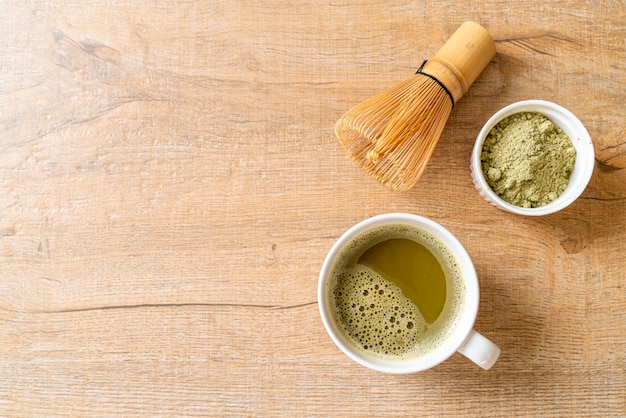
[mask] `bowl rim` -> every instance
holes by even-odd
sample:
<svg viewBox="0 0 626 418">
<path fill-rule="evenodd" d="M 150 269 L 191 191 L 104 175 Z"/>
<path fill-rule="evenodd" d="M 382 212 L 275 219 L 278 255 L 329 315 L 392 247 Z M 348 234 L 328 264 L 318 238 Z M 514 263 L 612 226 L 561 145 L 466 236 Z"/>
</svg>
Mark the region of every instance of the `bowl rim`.
<svg viewBox="0 0 626 418">
<path fill-rule="evenodd" d="M 572 112 L 557 104 L 546 100 L 524 100 L 512 103 L 502 108 L 492 115 L 483 126 L 476 138 L 471 158 L 471 172 L 475 187 L 484 199 L 493 205 L 503 210 L 522 215 L 531 216 L 540 216 L 554 213 L 563 209 L 575 201 L 583 192 L 590 180 L 593 172 L 595 157 L 593 143 L 588 132 L 582 123 Z M 481 165 L 481 155 L 484 141 L 492 128 L 503 119 L 514 114 L 523 112 L 537 112 L 543 114 L 567 133 L 577 151 L 576 164 L 570 178 L 570 183 L 564 192 L 555 200 L 543 206 L 535 208 L 523 208 L 507 202 L 498 196 L 489 186 L 484 176 Z M 563 121 L 568 122 L 565 127 Z"/>
</svg>

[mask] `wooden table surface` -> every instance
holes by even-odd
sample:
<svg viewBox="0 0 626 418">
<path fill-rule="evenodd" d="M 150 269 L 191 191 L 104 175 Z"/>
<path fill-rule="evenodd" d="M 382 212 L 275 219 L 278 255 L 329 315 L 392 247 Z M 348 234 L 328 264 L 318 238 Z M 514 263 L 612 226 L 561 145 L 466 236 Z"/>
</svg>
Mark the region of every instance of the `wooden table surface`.
<svg viewBox="0 0 626 418">
<path fill-rule="evenodd" d="M 0 14 L 0 416 L 42 417 L 75 416 L 626 416 L 626 141 L 624 109 L 626 76 L 626 7 L 623 1 L 472 2 L 384 1 L 172 1 L 35 1 L 3 4 Z M 399 376 L 377 373 L 351 362 L 330 340 L 319 318 L 316 289 L 320 266 L 331 245 L 348 227 L 370 216 L 396 210 L 430 217 L 456 234 L 475 261 L 482 290 L 476 328 L 502 347 L 501 359 L 489 372 L 480 369 L 458 354 L 426 373 Z M 497 54 L 453 112 L 424 175 L 412 190 L 402 193 L 386 190 L 350 161 L 334 135 L 333 123 L 351 106 L 411 75 L 423 60 L 432 56 L 464 19 L 485 25 L 496 39 Z M 558 214 L 534 218 L 511 215 L 488 205 L 472 186 L 469 170 L 470 151 L 481 125 L 502 106 L 523 99 L 545 99 L 561 104 L 579 117 L 595 141 L 596 163 L 590 185 L 576 202 Z"/>
</svg>

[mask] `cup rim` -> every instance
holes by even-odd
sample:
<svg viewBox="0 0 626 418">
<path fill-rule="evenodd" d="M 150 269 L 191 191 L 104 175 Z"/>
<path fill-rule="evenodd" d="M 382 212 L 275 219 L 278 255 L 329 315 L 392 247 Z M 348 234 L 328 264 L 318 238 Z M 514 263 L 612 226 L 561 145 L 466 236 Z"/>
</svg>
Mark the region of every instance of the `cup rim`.
<svg viewBox="0 0 626 418">
<path fill-rule="evenodd" d="M 454 354 L 472 332 L 478 311 L 479 299 L 479 285 L 474 265 L 468 253 L 459 240 L 447 229 L 433 220 L 417 215 L 406 213 L 387 213 L 368 218 L 351 227 L 337 239 L 326 256 L 320 272 L 318 284 L 318 305 L 322 321 L 327 332 L 333 341 L 343 353 L 356 362 L 364 366 L 377 371 L 394 374 L 404 374 L 413 373 L 429 369 L 443 362 Z M 406 360 L 385 360 L 369 356 L 353 348 L 336 326 L 328 305 L 327 286 L 329 272 L 336 257 L 343 246 L 359 234 L 374 227 L 386 224 L 406 224 L 419 227 L 438 236 L 452 252 L 461 267 L 466 290 L 465 295 L 465 301 L 455 329 L 445 342 L 433 351 L 414 359 Z"/>
<path fill-rule="evenodd" d="M 553 102 L 542 100 L 524 100 L 509 104 L 493 114 L 483 126 L 476 138 L 471 157 L 470 169 L 473 182 L 480 195 L 489 203 L 503 210 L 520 215 L 533 216 L 540 216 L 554 213 L 563 209 L 570 205 L 582 194 L 589 182 L 593 172 L 595 157 L 594 148 L 590 135 L 582 123 L 572 112 Z M 481 165 L 481 156 L 483 144 L 490 130 L 503 119 L 516 113 L 532 111 L 542 113 L 568 134 L 577 152 L 575 165 L 567 188 L 557 199 L 543 206 L 535 208 L 523 208 L 507 202 L 498 196 L 489 186 L 484 176 Z"/>
</svg>

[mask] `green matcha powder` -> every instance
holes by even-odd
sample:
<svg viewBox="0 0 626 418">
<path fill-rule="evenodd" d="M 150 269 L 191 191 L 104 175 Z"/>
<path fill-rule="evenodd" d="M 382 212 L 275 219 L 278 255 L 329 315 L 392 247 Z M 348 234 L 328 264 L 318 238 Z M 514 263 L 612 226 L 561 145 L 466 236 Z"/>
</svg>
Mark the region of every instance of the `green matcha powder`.
<svg viewBox="0 0 626 418">
<path fill-rule="evenodd" d="M 576 159 L 576 152 L 568 135 L 544 115 L 536 112 L 523 112 L 509 116 L 498 123 L 489 133 L 483 145 L 481 156 L 482 169 L 487 183 L 500 198 L 518 207 L 529 208 L 541 207 L 557 199 L 567 187 Z"/>
</svg>

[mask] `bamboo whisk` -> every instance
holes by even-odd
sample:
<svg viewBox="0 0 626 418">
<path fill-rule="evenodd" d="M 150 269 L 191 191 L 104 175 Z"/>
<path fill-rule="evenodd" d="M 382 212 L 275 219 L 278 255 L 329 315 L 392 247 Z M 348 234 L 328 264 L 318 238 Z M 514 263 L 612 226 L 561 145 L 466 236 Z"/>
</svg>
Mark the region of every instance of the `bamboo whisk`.
<svg viewBox="0 0 626 418">
<path fill-rule="evenodd" d="M 447 121 L 453 107 L 495 55 L 495 44 L 490 34 L 481 26 L 473 22 L 464 22 L 431 60 L 425 62 L 416 74 L 383 92 L 352 108 L 339 119 L 335 126 L 336 134 L 351 159 L 382 184 L 394 190 L 405 191 L 413 187 L 423 172 Z"/>
</svg>

